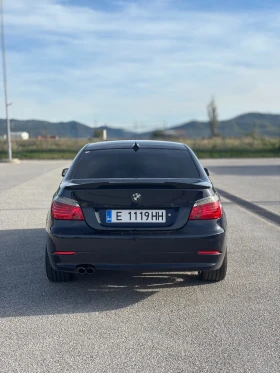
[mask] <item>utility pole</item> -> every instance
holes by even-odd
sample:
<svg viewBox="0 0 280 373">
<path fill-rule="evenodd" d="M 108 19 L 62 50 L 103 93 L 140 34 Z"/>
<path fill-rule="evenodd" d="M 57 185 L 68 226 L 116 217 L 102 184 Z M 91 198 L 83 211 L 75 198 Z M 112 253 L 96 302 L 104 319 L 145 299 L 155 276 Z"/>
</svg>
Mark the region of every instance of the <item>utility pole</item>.
<svg viewBox="0 0 280 373">
<path fill-rule="evenodd" d="M 8 102 L 7 85 L 7 80 L 6 63 L 5 42 L 4 26 L 3 5 L 3 0 L 0 0 L 1 25 L 1 38 L 2 54 L 3 74 L 4 93 L 5 101 L 6 123 L 7 121 L 7 135 L 8 155 L 8 161 L 12 161 L 12 155 L 11 138 L 10 125 L 8 108 L 12 104 Z"/>
</svg>

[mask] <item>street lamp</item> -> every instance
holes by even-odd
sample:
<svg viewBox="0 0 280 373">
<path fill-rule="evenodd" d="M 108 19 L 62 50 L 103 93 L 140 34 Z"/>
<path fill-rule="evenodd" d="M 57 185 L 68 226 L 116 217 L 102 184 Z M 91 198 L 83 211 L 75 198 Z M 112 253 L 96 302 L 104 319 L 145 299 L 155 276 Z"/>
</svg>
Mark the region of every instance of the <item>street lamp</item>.
<svg viewBox="0 0 280 373">
<path fill-rule="evenodd" d="M 6 63 L 5 42 L 4 26 L 3 5 L 3 0 L 0 0 L 1 23 L 1 38 L 2 54 L 3 74 L 4 95 L 5 97 L 5 110 L 6 114 L 7 130 L 7 134 L 8 154 L 8 161 L 12 161 L 12 155 L 11 138 L 10 125 L 8 108 L 12 103 L 8 103 L 7 84 L 7 80 Z"/>
</svg>

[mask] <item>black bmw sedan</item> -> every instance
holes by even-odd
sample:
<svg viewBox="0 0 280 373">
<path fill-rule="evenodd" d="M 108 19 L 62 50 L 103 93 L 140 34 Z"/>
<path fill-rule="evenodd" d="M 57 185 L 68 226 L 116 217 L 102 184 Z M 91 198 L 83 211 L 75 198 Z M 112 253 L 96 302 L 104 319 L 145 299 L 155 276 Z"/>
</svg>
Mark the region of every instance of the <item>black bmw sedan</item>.
<svg viewBox="0 0 280 373">
<path fill-rule="evenodd" d="M 93 273 L 98 270 L 125 270 L 146 272 L 167 271 L 191 271 L 198 272 L 204 281 L 219 281 L 225 278 L 227 269 L 226 218 L 218 193 L 208 177 L 208 171 L 202 167 L 198 159 L 189 147 L 180 143 L 157 141 L 133 141 L 125 140 L 88 144 L 81 149 L 68 169 L 63 170 L 63 179 L 53 198 L 50 210 L 47 217 L 46 273 L 49 280 L 55 282 L 69 281 L 74 278 L 75 273 Z"/>
</svg>

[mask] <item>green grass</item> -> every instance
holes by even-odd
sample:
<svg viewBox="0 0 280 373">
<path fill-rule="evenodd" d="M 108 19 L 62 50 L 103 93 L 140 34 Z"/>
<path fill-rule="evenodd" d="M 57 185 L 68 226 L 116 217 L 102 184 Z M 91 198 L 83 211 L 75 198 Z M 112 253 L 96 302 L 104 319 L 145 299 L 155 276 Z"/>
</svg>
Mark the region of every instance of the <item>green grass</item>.
<svg viewBox="0 0 280 373">
<path fill-rule="evenodd" d="M 35 150 L 17 151 L 13 151 L 13 158 L 18 158 L 23 160 L 28 159 L 50 160 L 61 159 L 72 159 L 76 156 L 77 152 L 76 151 L 72 151 L 61 149 L 63 150 L 47 150 L 41 151 Z M 0 152 L 0 159 L 3 158 L 7 158 L 7 153 L 5 152 Z"/>
<path fill-rule="evenodd" d="M 199 159 L 205 158 L 248 158 L 271 157 L 280 157 L 280 150 L 264 150 L 258 149 L 253 151 L 243 150 L 234 149 L 234 150 L 199 150 L 193 149 Z M 74 151 L 64 150 L 56 151 L 58 150 L 50 151 L 13 151 L 13 158 L 18 158 L 24 160 L 28 159 L 41 160 L 69 159 L 73 159 L 76 155 L 78 153 Z M 0 158 L 7 158 L 7 152 L 0 152 Z"/>
<path fill-rule="evenodd" d="M 280 139 L 275 137 L 267 138 L 241 137 L 243 138 L 220 138 L 192 140 L 193 139 L 164 139 L 184 142 L 192 148 L 199 158 L 219 158 L 272 157 L 280 157 Z M 86 144 L 93 139 L 64 139 L 52 140 L 48 139 L 44 140 L 31 139 L 29 140 L 14 140 L 12 144 L 14 158 L 25 159 L 73 159 L 79 150 Z M 7 145 L 5 141 L 0 141 L 0 158 L 7 158 Z"/>
<path fill-rule="evenodd" d="M 274 157 L 280 157 L 280 150 L 278 149 L 266 150 L 268 149 L 256 149 L 252 150 L 244 149 L 237 149 L 215 150 L 197 150 L 193 149 L 196 154 L 198 158 L 251 158 Z"/>
</svg>

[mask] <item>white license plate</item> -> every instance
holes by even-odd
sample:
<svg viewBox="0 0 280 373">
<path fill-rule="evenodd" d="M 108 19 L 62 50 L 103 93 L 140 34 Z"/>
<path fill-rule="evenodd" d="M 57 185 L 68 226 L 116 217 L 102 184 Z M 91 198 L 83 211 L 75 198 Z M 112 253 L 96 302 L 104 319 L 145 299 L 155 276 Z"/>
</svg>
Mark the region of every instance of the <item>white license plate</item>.
<svg viewBox="0 0 280 373">
<path fill-rule="evenodd" d="M 106 210 L 106 223 L 166 223 L 166 210 Z"/>
</svg>

